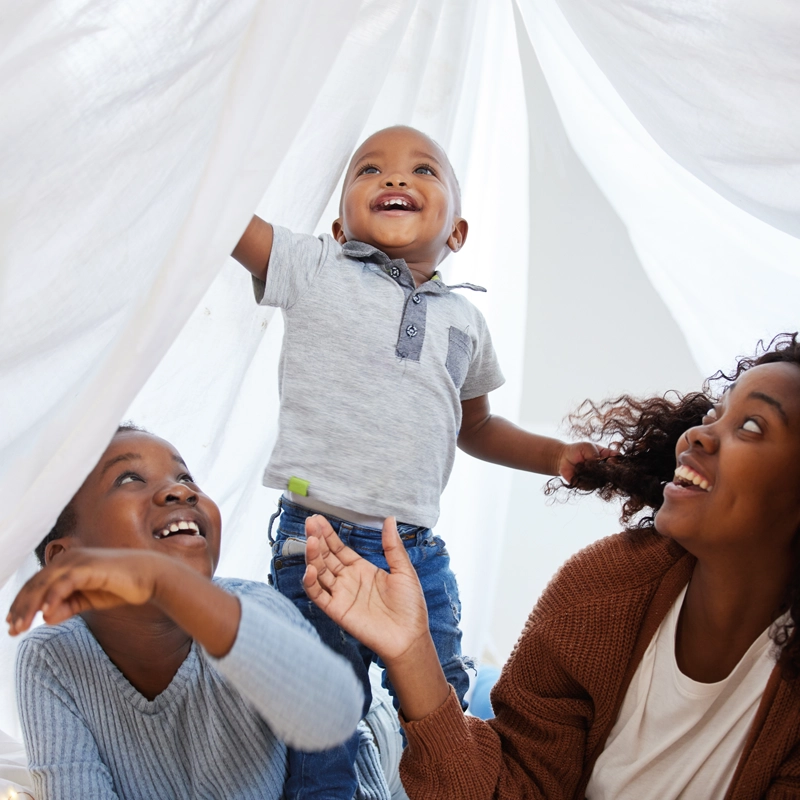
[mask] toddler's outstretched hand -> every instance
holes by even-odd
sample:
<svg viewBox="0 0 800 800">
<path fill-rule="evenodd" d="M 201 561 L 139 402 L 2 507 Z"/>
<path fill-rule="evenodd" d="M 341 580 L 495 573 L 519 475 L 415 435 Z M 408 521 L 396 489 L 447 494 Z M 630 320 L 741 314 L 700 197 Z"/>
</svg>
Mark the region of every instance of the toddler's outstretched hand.
<svg viewBox="0 0 800 800">
<path fill-rule="evenodd" d="M 395 522 L 391 517 L 384 522 L 382 541 L 390 572 L 379 569 L 344 545 L 323 516 L 312 516 L 306 522 L 307 543 L 306 554 L 307 569 L 303 581 L 305 591 L 313 602 L 333 620 L 386 661 L 400 658 L 421 639 L 428 637 L 428 617 L 421 586 L 398 534 Z"/>
<path fill-rule="evenodd" d="M 575 475 L 575 469 L 578 464 L 588 461 L 612 457 L 619 454 L 610 448 L 599 447 L 591 442 L 579 442 L 565 445 L 559 463 L 559 475 L 567 484 L 571 483 Z"/>
</svg>

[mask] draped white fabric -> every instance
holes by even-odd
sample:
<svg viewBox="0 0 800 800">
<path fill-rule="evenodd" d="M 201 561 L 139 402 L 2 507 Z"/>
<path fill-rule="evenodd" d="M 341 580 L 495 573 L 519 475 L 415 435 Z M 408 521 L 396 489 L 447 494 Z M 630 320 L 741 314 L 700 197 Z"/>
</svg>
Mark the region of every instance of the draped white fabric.
<svg viewBox="0 0 800 800">
<path fill-rule="evenodd" d="M 488 286 L 481 301 L 509 382 L 493 399 L 493 409 L 514 419 L 518 412 L 526 308 L 528 177 L 527 123 L 511 2 L 504 0 L 291 0 L 188 0 L 93 3 L 88 0 L 40 0 L 15 6 L 0 30 L 0 98 L 0 161 L 0 511 L 0 583 L 11 577 L 92 467 L 119 419 L 126 415 L 176 443 L 204 487 L 223 507 L 225 534 L 221 573 L 264 578 L 267 564 L 266 525 L 275 496 L 259 484 L 274 434 L 280 318 L 252 303 L 247 274 L 226 258 L 252 211 L 296 230 L 325 230 L 336 215 L 337 180 L 361 135 L 398 121 L 418 126 L 445 145 L 461 178 L 471 233 L 465 250 L 445 266 L 446 274 Z M 797 12 L 788 0 L 762 5 L 680 4 L 657 1 L 518 0 L 517 4 L 572 144 L 627 226 L 643 266 L 675 317 L 705 373 L 726 364 L 760 337 L 798 325 L 798 125 L 800 85 Z M 488 623 L 483 598 L 491 593 L 503 531 L 508 481 L 502 470 L 460 457 L 444 499 L 440 533 L 448 541 L 462 590 L 466 650 L 479 655 Z M 6 637 L 1 654 L 0 727 L 15 735 L 10 646 Z M 6 602 L 23 575 L 21 571 L 0 594 Z"/>
<path fill-rule="evenodd" d="M 519 0 L 526 27 L 572 145 L 626 226 L 643 267 L 677 321 L 704 375 L 731 364 L 736 354 L 751 353 L 757 340 L 800 327 L 800 238 L 800 185 L 797 175 L 800 145 L 793 133 L 800 107 L 800 50 L 789 45 L 800 36 L 800 19 L 795 4 L 777 2 L 759 13 L 758 24 L 750 17 L 755 5 L 743 17 L 751 22 L 749 36 L 740 23 L 740 5 L 695 4 L 694 16 L 681 15 L 673 2 L 587 3 L 556 0 Z M 615 26 L 602 40 L 595 32 L 582 39 L 568 22 L 561 8 L 583 16 L 601 15 L 597 22 Z M 751 68 L 755 57 L 762 69 Z"/>
</svg>

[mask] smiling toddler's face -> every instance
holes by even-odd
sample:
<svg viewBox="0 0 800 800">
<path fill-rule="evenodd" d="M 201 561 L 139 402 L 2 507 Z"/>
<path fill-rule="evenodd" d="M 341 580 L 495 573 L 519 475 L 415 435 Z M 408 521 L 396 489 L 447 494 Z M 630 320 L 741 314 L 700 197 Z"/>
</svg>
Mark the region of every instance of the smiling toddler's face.
<svg viewBox="0 0 800 800">
<path fill-rule="evenodd" d="M 449 251 L 448 240 L 452 233 L 459 211 L 458 195 L 452 170 L 443 151 L 426 136 L 410 128 L 398 127 L 381 131 L 367 139 L 356 152 L 348 169 L 342 194 L 341 217 L 334 224 L 334 232 L 340 242 L 355 240 L 365 242 L 379 248 L 393 258 L 403 258 L 409 262 L 425 261 L 440 262 Z"/>
<path fill-rule="evenodd" d="M 144 432 L 126 431 L 116 434 L 109 446 L 72 501 L 77 523 L 73 536 L 81 546 L 92 547 L 151 549 L 180 559 L 207 576 L 212 577 L 219 558 L 221 522 L 219 508 L 196 485 L 180 455 L 168 442 Z"/>
</svg>

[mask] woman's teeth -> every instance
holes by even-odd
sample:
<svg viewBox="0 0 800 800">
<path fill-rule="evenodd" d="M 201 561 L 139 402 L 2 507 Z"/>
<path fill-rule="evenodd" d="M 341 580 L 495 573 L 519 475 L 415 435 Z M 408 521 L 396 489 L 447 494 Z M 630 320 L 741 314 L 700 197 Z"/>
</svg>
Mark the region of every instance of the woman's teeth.
<svg viewBox="0 0 800 800">
<path fill-rule="evenodd" d="M 194 521 L 182 521 L 169 524 L 154 535 L 158 540 L 166 537 L 173 533 L 176 533 L 180 531 L 187 531 L 191 532 L 191 535 L 200 535 L 199 527 Z"/>
<path fill-rule="evenodd" d="M 708 492 L 712 490 L 713 486 L 704 478 L 690 468 L 684 465 L 679 465 L 675 470 L 674 474 L 675 482 L 686 483 L 692 484 Z"/>
<path fill-rule="evenodd" d="M 404 208 L 413 208 L 412 204 L 405 200 L 398 198 L 396 198 L 380 204 L 380 208 L 387 210 L 393 208 L 397 207 Z"/>
</svg>

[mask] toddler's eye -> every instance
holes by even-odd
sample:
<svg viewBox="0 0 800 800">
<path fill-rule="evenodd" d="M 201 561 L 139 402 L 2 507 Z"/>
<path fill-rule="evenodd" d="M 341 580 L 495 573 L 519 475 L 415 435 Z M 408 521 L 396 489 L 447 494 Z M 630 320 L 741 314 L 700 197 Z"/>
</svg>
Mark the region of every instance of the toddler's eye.
<svg viewBox="0 0 800 800">
<path fill-rule="evenodd" d="M 758 433 L 762 433 L 762 429 L 755 419 L 749 418 L 743 423 L 742 429 L 751 432 Z"/>
<path fill-rule="evenodd" d="M 702 419 L 702 424 L 709 424 L 717 419 L 717 414 L 716 409 L 712 407 L 706 413 Z"/>
<path fill-rule="evenodd" d="M 373 165 L 366 165 L 360 169 L 358 175 L 368 174 L 378 174 L 379 172 L 378 168 Z"/>
<path fill-rule="evenodd" d="M 179 477 L 179 480 L 183 482 L 189 483 L 193 483 L 195 482 L 192 476 L 187 473 L 185 473 Z"/>
<path fill-rule="evenodd" d="M 428 175 L 435 176 L 435 173 L 432 168 L 426 165 L 419 165 L 414 171 L 415 174 L 424 174 Z"/>
</svg>

